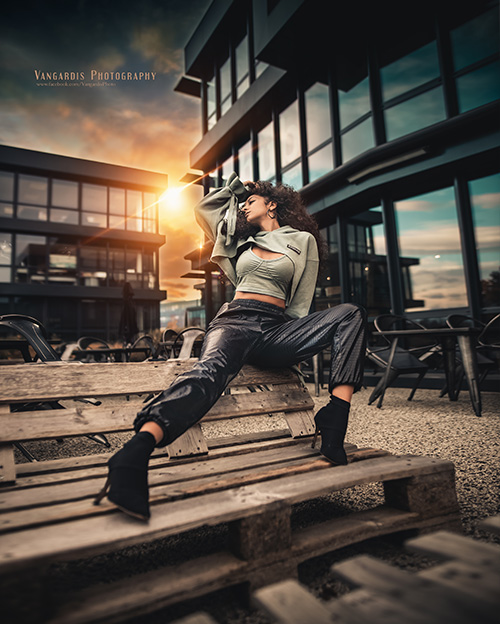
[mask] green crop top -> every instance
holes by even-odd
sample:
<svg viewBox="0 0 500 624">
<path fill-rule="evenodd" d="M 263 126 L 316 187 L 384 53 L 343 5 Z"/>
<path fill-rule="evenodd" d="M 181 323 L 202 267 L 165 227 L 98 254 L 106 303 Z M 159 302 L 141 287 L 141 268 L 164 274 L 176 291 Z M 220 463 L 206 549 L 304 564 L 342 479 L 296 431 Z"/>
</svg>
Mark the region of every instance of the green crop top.
<svg viewBox="0 0 500 624">
<path fill-rule="evenodd" d="M 314 294 L 317 279 L 319 262 L 318 251 L 315 238 L 311 233 L 297 230 L 287 225 L 273 231 L 262 231 L 245 239 L 236 239 L 234 235 L 238 205 L 245 200 L 250 194 L 236 174 L 232 172 L 224 187 L 213 189 L 203 198 L 195 208 L 195 215 L 199 225 L 214 244 L 211 260 L 217 264 L 232 283 L 237 286 L 236 264 L 237 258 L 243 246 L 257 246 L 265 250 L 284 255 L 293 263 L 294 271 L 285 299 L 287 315 L 292 318 L 299 318 L 308 314 Z M 271 294 L 268 289 L 265 294 Z"/>
<path fill-rule="evenodd" d="M 294 265 L 288 256 L 284 255 L 271 259 L 263 259 L 256 255 L 251 248 L 243 251 L 238 257 L 235 264 L 236 278 L 236 292 L 256 293 L 269 295 L 286 301 L 289 289 L 294 273 Z"/>
</svg>

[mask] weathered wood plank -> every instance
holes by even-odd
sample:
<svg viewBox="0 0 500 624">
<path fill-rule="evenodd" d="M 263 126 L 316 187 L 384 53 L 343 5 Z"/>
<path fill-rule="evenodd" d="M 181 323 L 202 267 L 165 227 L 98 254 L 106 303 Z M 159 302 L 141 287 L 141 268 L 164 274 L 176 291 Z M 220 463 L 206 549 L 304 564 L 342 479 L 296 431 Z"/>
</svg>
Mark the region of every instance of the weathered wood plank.
<svg viewBox="0 0 500 624">
<path fill-rule="evenodd" d="M 254 601 L 268 613 L 279 622 L 290 624 L 332 624 L 331 614 L 325 606 L 296 581 L 292 580 L 286 580 L 276 584 L 261 588 L 254 593 Z"/>
<path fill-rule="evenodd" d="M 404 458 L 390 456 L 352 464 L 348 466 L 333 467 L 329 465 L 329 469 L 285 477 L 235 489 L 199 496 L 196 505 L 189 499 L 160 504 L 155 507 L 152 518 L 147 525 L 133 521 L 120 513 L 97 517 L 0 536 L 0 567 L 4 569 L 35 564 L 39 561 L 70 557 L 86 556 L 123 547 L 196 528 L 206 523 L 227 522 L 264 511 L 267 506 L 277 501 L 287 501 L 290 505 L 354 485 L 394 478 L 404 478 L 415 472 L 449 470 L 451 463 L 446 461 L 430 462 L 428 458 L 412 458 L 410 463 Z M 219 514 L 214 516 L 215 508 Z"/>
<path fill-rule="evenodd" d="M 479 527 L 484 530 L 500 535 L 500 514 L 483 520 L 479 523 Z"/>
<path fill-rule="evenodd" d="M 397 592 L 398 597 L 410 607 L 431 615 L 451 619 L 456 622 L 472 622 L 474 617 L 483 622 L 497 622 L 497 613 L 489 605 L 473 600 L 470 596 L 454 590 L 447 586 L 437 584 L 427 579 L 390 565 L 369 556 L 364 555 L 336 564 L 331 568 L 333 573 L 350 583 L 385 595 L 392 596 Z"/>
<path fill-rule="evenodd" d="M 217 624 L 216 620 L 215 620 L 208 614 L 204 612 L 199 612 L 188 616 L 179 620 L 175 620 L 172 624 Z"/>
<path fill-rule="evenodd" d="M 6 442 L 60 438 L 96 433 L 105 433 L 130 431 L 137 411 L 136 406 L 124 404 L 111 408 L 100 406 L 89 406 L 77 402 L 73 408 L 64 410 L 44 410 L 0 415 L 0 441 Z M 204 417 L 205 422 L 224 419 L 278 412 L 288 410 L 303 410 L 313 407 L 313 401 L 303 388 L 276 391 L 222 396 Z"/>
<path fill-rule="evenodd" d="M 28 400 L 53 400 L 77 397 L 126 395 L 155 393 L 160 392 L 170 385 L 178 375 L 191 370 L 197 359 L 183 360 L 170 360 L 163 362 L 91 363 L 86 364 L 62 362 L 31 363 L 4 367 L 2 371 L 0 389 L 0 403 L 24 402 Z M 265 378 L 267 383 L 272 384 L 291 383 L 297 380 L 297 374 L 290 369 L 264 369 L 246 365 L 230 385 L 251 385 Z"/>
<path fill-rule="evenodd" d="M 208 452 L 208 446 L 199 424 L 195 424 L 166 448 L 170 457 L 182 457 L 207 454 Z"/>
<path fill-rule="evenodd" d="M 12 444 L 0 444 L 0 482 L 1 486 L 14 482 L 16 478 L 16 470 L 14 456 L 14 449 Z"/>
<path fill-rule="evenodd" d="M 488 568 L 473 565 L 458 561 L 451 561 L 419 572 L 420 576 L 452 588 L 460 592 L 464 592 L 477 600 L 486 602 L 493 606 L 500 607 L 500 572 L 495 572 Z"/>
<path fill-rule="evenodd" d="M 486 543 L 467 537 L 446 531 L 439 531 L 432 534 L 424 535 L 409 540 L 404 544 L 408 549 L 416 552 L 437 557 L 441 559 L 454 559 L 475 565 L 479 565 L 485 567 L 500 570 L 500 546 L 494 544 Z"/>
<path fill-rule="evenodd" d="M 284 417 L 290 430 L 292 437 L 300 437 L 309 436 L 313 434 L 315 430 L 315 426 L 313 418 L 314 414 L 311 410 L 306 411 L 297 411 L 284 413 Z"/>
</svg>

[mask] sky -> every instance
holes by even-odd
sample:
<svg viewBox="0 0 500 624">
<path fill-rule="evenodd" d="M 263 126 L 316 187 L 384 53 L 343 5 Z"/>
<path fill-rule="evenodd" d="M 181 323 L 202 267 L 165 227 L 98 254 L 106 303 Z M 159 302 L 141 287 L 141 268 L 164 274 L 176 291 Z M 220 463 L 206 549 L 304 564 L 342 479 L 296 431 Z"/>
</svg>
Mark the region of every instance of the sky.
<svg viewBox="0 0 500 624">
<path fill-rule="evenodd" d="M 170 187 L 179 186 L 179 180 L 189 169 L 189 153 L 201 138 L 200 100 L 173 91 L 184 71 L 183 49 L 212 0 L 26 0 L 21 2 L 10 2 L 2 8 L 0 26 L 0 144 L 133 167 L 168 174 Z M 160 214 L 160 232 L 166 235 L 166 243 L 160 251 L 160 286 L 168 291 L 168 300 L 198 298 L 198 292 L 193 289 L 193 280 L 179 278 L 191 265 L 182 257 L 200 244 L 202 233 L 194 220 L 192 208 L 202 193 L 200 187 L 192 187 L 181 195 L 182 202 L 165 201 Z M 130 81 L 100 80 L 94 72 L 149 72 L 150 80 Z M 69 72 L 71 86 L 50 86 L 40 72 Z M 86 80 L 79 80 L 83 71 Z M 73 82 L 71 72 L 77 77 Z"/>
</svg>

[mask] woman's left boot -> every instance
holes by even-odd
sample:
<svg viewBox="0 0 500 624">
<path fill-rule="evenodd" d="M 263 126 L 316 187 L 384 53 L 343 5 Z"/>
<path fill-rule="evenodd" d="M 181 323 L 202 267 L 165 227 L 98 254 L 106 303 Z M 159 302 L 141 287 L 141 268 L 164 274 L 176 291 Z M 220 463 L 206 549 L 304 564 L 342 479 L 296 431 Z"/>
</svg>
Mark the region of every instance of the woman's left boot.
<svg viewBox="0 0 500 624">
<path fill-rule="evenodd" d="M 318 433 L 321 433 L 321 446 L 320 453 L 334 465 L 345 465 L 348 463 L 343 444 L 347 428 L 350 403 L 332 395 L 330 402 L 319 410 L 314 419 L 316 426 L 315 433 L 311 448 L 315 448 Z"/>
<path fill-rule="evenodd" d="M 146 520 L 150 519 L 148 480 L 148 465 L 150 456 L 156 444 L 156 440 L 151 433 L 144 431 L 137 434 L 119 451 L 108 460 L 109 473 L 107 480 L 103 488 L 96 498 L 93 504 L 98 505 L 106 493 L 109 500 L 125 513 L 141 520 Z"/>
</svg>

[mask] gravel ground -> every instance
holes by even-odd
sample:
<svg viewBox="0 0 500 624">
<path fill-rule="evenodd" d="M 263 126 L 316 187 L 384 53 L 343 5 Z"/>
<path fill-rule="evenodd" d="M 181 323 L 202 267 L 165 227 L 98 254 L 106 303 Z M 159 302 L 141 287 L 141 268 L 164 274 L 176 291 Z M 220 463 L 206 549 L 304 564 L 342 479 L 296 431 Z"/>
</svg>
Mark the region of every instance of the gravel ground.
<svg viewBox="0 0 500 624">
<path fill-rule="evenodd" d="M 406 400 L 409 389 L 388 389 L 382 410 L 367 405 L 369 390 L 363 390 L 354 396 L 347 440 L 357 445 L 381 448 L 395 454 L 412 454 L 433 456 L 453 461 L 456 468 L 456 483 L 464 533 L 482 540 L 496 542 L 500 540 L 476 528 L 480 519 L 500 513 L 499 475 L 500 471 L 500 393 L 483 393 L 483 415 L 480 419 L 474 415 L 467 393 L 463 392 L 457 402 L 439 399 L 437 390 L 418 390 L 412 403 Z M 50 571 L 54 588 L 61 593 L 89 585 L 101 576 L 104 567 L 109 581 L 189 558 L 218 551 L 225 544 L 227 526 L 194 531 L 159 541 L 153 545 L 125 549 L 117 554 L 100 556 L 89 560 L 53 565 Z M 403 546 L 404 535 L 373 539 L 306 562 L 299 567 L 299 580 L 317 596 L 326 600 L 345 593 L 348 589 L 342 582 L 334 580 L 329 570 L 332 564 L 360 553 L 366 553 L 393 564 L 414 571 L 435 564 L 434 560 L 406 552 Z M 130 624 L 164 624 L 199 610 L 208 611 L 220 624 L 267 624 L 271 620 L 247 604 L 235 589 L 217 592 L 207 597 L 131 620 Z M 360 486 L 296 506 L 293 517 L 294 527 L 303 526 L 322 519 L 372 507 L 383 500 L 382 488 L 377 485 Z M 80 452 L 99 453 L 103 448 L 90 441 L 67 440 L 62 446 L 54 442 L 30 447 L 42 459 L 56 454 L 72 455 L 78 445 Z M 204 426 L 208 435 L 220 434 L 229 435 L 249 429 L 250 425 L 247 418 L 244 422 L 233 421 L 221 430 L 214 424 Z M 317 409 L 329 400 L 325 390 L 315 400 Z M 113 447 L 119 447 L 123 441 L 123 436 L 109 436 Z M 281 429 L 284 424 L 277 419 L 271 425 Z M 270 428 L 269 417 L 264 417 L 266 429 Z M 255 429 L 262 428 L 262 422 L 254 424 Z M 312 396 L 315 389 L 309 385 Z"/>
</svg>

